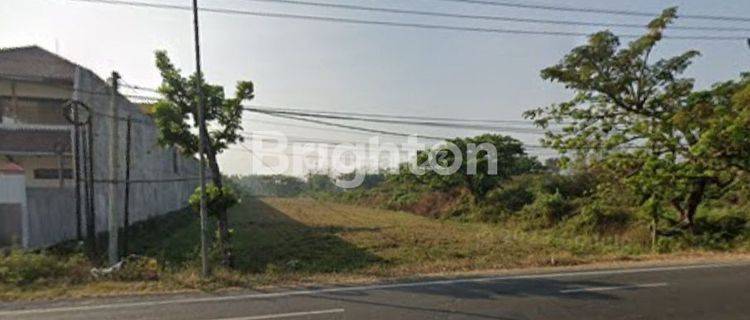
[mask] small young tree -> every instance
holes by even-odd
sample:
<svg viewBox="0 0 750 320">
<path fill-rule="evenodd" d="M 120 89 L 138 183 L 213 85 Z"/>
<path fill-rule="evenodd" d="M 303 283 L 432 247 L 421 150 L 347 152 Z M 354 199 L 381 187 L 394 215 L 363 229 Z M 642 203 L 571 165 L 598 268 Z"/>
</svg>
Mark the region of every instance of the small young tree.
<svg viewBox="0 0 750 320">
<path fill-rule="evenodd" d="M 676 17 L 676 8 L 669 8 L 649 24 L 647 33 L 622 47 L 619 38 L 607 30 L 592 35 L 587 44 L 575 48 L 557 64 L 542 71 L 542 78 L 563 84 L 575 92 L 573 100 L 526 112 L 526 116 L 545 129 L 553 122 L 563 126 L 562 131 L 548 131 L 542 142 L 564 153 L 572 151 L 585 158 L 601 162 L 615 173 L 641 197 L 644 205 L 665 202 L 672 205 L 687 226 L 693 226 L 696 211 L 711 187 L 720 190 L 731 184 L 739 173 L 747 171 L 749 155 L 748 76 L 737 82 L 724 83 L 704 92 L 693 92 L 693 80 L 679 77 L 699 54 L 696 50 L 673 57 L 650 62 L 651 53 L 666 28 Z"/>
<path fill-rule="evenodd" d="M 205 83 L 202 76 L 194 74 L 187 78 L 182 76 L 180 70 L 176 68 L 164 51 L 156 51 L 156 65 L 162 77 L 162 84 L 158 91 L 164 96 L 154 105 L 153 116 L 159 131 L 159 141 L 162 145 L 179 146 L 185 155 L 194 155 L 201 151 L 205 154 L 210 172 L 210 176 L 213 186 L 218 192 L 217 197 L 221 197 L 224 189 L 221 172 L 216 157 L 231 144 L 242 141 L 241 130 L 242 102 L 254 98 L 254 87 L 252 82 L 244 81 L 237 84 L 235 98 L 226 98 L 223 87 Z M 210 212 L 218 218 L 219 247 L 223 257 L 222 265 L 232 266 L 232 258 L 229 242 L 229 226 L 226 206 L 215 206 L 216 212 Z M 207 124 L 208 142 L 205 150 L 200 150 L 200 144 L 198 115 L 199 97 L 197 90 L 198 83 L 202 89 L 205 108 L 204 118 Z"/>
</svg>

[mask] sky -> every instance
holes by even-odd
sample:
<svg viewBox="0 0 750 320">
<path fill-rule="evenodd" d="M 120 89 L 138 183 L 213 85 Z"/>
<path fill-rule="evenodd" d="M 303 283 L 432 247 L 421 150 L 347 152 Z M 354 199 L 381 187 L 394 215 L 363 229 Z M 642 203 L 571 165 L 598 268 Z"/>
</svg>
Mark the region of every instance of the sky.
<svg viewBox="0 0 750 320">
<path fill-rule="evenodd" d="M 519 120 L 525 110 L 565 100 L 571 94 L 559 85 L 543 81 L 539 76 L 540 70 L 557 62 L 572 48 L 585 42 L 585 37 L 495 34 L 401 28 L 205 13 L 201 17 L 204 72 L 210 82 L 224 86 L 231 92 L 237 80 L 252 80 L 256 87 L 256 98 L 252 104 L 318 110 L 439 117 Z M 104 76 L 116 69 L 128 84 L 157 88 L 161 80 L 154 64 L 154 50 L 166 50 L 175 63 L 186 72 L 194 70 L 192 15 L 187 11 L 128 7 L 60 0 L 2 0 L 0 4 L 0 48 L 38 44 Z M 256 11 L 445 25 L 593 33 L 602 27 L 560 26 L 365 12 L 243 0 L 200 0 L 201 6 Z M 750 64 L 750 50 L 744 41 L 728 42 L 665 40 L 654 53 L 658 57 L 670 56 L 696 48 L 703 54 L 686 73 L 701 87 L 737 77 Z M 603 22 L 647 23 L 650 18 L 521 9 L 429 0 L 310 0 L 311 1 L 457 13 Z M 670 1 L 644 0 L 618 1 L 571 0 L 563 2 L 566 6 L 659 12 L 668 6 L 678 6 L 683 14 L 750 16 L 750 1 L 738 0 L 711 1 L 699 0 Z M 340 130 L 313 129 L 314 125 L 246 113 L 244 123 L 246 131 L 277 131 L 298 137 L 355 141 L 365 141 L 369 136 Z M 228 174 L 270 173 L 266 167 L 242 148 L 233 148 L 220 155 L 223 170 Z M 478 135 L 481 131 L 378 124 L 370 127 L 402 132 L 449 136 Z M 683 19 L 675 24 L 683 26 L 729 26 L 750 28 L 750 22 L 721 22 Z M 669 34 L 745 36 L 742 32 L 675 31 Z M 138 0 L 142 2 L 190 5 L 190 0 Z M 523 142 L 535 144 L 538 137 L 533 135 L 515 135 Z M 524 3 L 560 5 L 561 1 L 533 0 Z M 617 33 L 638 33 L 642 30 L 612 28 Z M 273 162 L 273 154 L 269 153 L 264 160 Z"/>
</svg>

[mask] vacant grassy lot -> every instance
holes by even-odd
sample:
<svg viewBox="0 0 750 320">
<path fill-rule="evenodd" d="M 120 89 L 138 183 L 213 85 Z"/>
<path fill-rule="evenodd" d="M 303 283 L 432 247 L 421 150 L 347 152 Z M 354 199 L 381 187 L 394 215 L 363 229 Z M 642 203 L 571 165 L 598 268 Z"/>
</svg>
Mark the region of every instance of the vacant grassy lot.
<svg viewBox="0 0 750 320">
<path fill-rule="evenodd" d="M 159 266 L 158 280 L 140 279 L 136 270 L 125 278 L 93 279 L 87 275 L 87 266 L 79 256 L 62 256 L 56 260 L 65 261 L 52 269 L 44 267 L 51 262 L 37 259 L 19 260 L 15 266 L 23 269 L 28 264 L 46 274 L 31 281 L 22 280 L 30 274 L 19 274 L 20 281 L 9 283 L 0 281 L 0 299 L 56 298 L 114 294 L 175 291 L 190 289 L 208 290 L 231 287 L 257 287 L 269 285 L 296 285 L 308 283 L 365 281 L 393 277 L 410 277 L 429 274 L 490 270 L 537 266 L 569 265 L 598 261 L 630 260 L 649 253 L 648 234 L 631 233 L 603 239 L 588 235 L 566 234 L 554 229 L 525 231 L 519 226 L 437 220 L 406 213 L 357 207 L 298 198 L 266 198 L 262 199 L 247 199 L 232 211 L 231 218 L 236 266 L 235 270 L 217 269 L 209 282 L 198 277 L 199 225 L 196 215 L 186 212 L 159 219 L 133 229 L 131 251 L 155 258 Z M 0 263 L 0 277 L 4 267 Z"/>
<path fill-rule="evenodd" d="M 253 200 L 234 212 L 237 234 L 235 239 L 238 265 L 241 269 L 251 272 L 283 271 L 288 274 L 298 272 L 307 274 L 338 273 L 371 276 L 406 276 L 425 273 L 501 268 L 581 262 L 594 256 L 641 253 L 642 244 L 616 243 L 616 239 L 597 240 L 592 238 L 566 239 L 555 239 L 556 234 L 538 231 L 526 232 L 511 225 L 500 226 L 482 223 L 467 223 L 432 219 L 405 213 L 321 202 L 309 199 L 271 199 Z"/>
</svg>

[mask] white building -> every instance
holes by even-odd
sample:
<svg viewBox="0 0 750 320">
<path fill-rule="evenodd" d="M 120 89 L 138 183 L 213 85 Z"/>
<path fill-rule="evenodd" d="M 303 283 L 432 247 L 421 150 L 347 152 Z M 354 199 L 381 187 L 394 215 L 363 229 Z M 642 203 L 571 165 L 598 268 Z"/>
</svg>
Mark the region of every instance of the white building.
<svg viewBox="0 0 750 320">
<path fill-rule="evenodd" d="M 152 119 L 141 111 L 141 107 L 118 94 L 116 98 L 118 120 L 112 117 L 110 88 L 107 83 L 92 72 L 61 57 L 36 46 L 0 49 L 0 194 L 0 246 L 14 244 L 29 248 L 42 247 L 75 238 L 79 229 L 75 206 L 75 166 L 73 126 L 63 116 L 62 107 L 66 102 L 75 98 L 91 108 L 94 138 L 93 151 L 95 224 L 97 232 L 107 231 L 110 193 L 110 143 L 118 138 L 120 170 L 115 183 L 115 205 L 117 209 L 124 207 L 123 185 L 125 156 L 126 118 L 132 118 L 131 178 L 137 182 L 130 185 L 130 221 L 134 222 L 183 208 L 198 183 L 198 163 L 194 158 L 181 156 L 174 148 L 162 148 L 157 143 L 157 130 Z M 80 228 L 85 233 L 85 213 L 81 208 Z M 111 129 L 114 121 L 118 121 L 118 134 L 112 135 Z M 81 187 L 82 208 L 84 193 Z"/>
</svg>

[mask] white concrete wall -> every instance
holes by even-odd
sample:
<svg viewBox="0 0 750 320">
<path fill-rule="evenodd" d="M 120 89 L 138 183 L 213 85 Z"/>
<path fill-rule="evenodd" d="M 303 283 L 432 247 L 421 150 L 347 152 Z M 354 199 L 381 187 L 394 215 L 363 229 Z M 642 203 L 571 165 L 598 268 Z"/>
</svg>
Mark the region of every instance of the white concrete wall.
<svg viewBox="0 0 750 320">
<path fill-rule="evenodd" d="M 29 223 L 27 206 L 26 183 L 24 173 L 22 172 L 17 173 L 0 173 L 0 204 L 18 204 L 21 209 L 21 243 L 26 248 L 29 242 Z M 4 214 L 1 211 L 0 214 Z"/>
<path fill-rule="evenodd" d="M 197 177 L 199 173 L 199 164 L 195 158 L 178 155 L 178 172 L 173 171 L 174 149 L 159 146 L 157 142 L 158 132 L 152 119 L 140 111 L 140 107 L 123 97 L 118 97 L 119 118 L 132 117 L 131 180 L 172 179 L 190 177 Z M 113 138 L 110 135 L 110 129 L 113 119 L 100 114 L 112 115 L 109 95 L 91 94 L 91 92 L 107 92 L 106 83 L 90 71 L 82 69 L 78 86 L 81 91 L 78 98 L 99 114 L 93 116 L 94 136 L 94 168 L 96 180 L 108 180 L 110 176 L 109 146 Z M 184 208 L 188 205 L 187 200 L 198 185 L 198 180 L 179 182 L 151 183 L 133 183 L 130 188 L 130 219 L 131 223 Z M 108 225 L 109 183 L 97 183 L 95 190 L 95 203 L 97 232 L 105 232 Z M 114 138 L 119 139 L 120 170 L 117 174 L 119 180 L 124 180 L 125 170 L 126 122 L 119 122 L 119 135 Z M 116 201 L 115 205 L 119 208 L 124 208 L 123 184 L 118 184 Z"/>
<path fill-rule="evenodd" d="M 22 173 L 18 174 L 6 174 L 0 173 L 0 203 L 25 203 L 26 197 L 25 188 L 26 188 L 24 175 Z"/>
<path fill-rule="evenodd" d="M 37 248 L 49 246 L 66 240 L 75 239 L 77 233 L 75 211 L 74 192 L 74 188 L 37 188 L 31 187 L 26 189 L 27 193 L 27 215 L 28 227 L 26 232 L 28 241 L 24 247 L 31 248 Z"/>
<path fill-rule="evenodd" d="M 174 149 L 159 146 L 157 142 L 158 132 L 152 119 L 141 112 L 139 106 L 130 102 L 125 97 L 118 97 L 119 116 L 124 119 L 129 115 L 133 118 L 131 162 L 131 180 L 170 179 L 192 177 L 197 177 L 199 173 L 199 164 L 195 158 L 178 155 L 178 171 L 173 170 Z M 31 231 L 23 233 L 30 237 L 26 243 L 33 248 L 50 246 L 61 241 L 74 239 L 76 234 L 75 201 L 74 190 L 70 188 L 33 188 L 28 191 L 27 199 Z M 126 122 L 120 122 L 118 133 L 114 138 L 110 136 L 110 127 L 113 119 L 100 114 L 111 115 L 110 98 L 108 94 L 94 94 L 93 92 L 108 93 L 107 84 L 92 72 L 81 68 L 80 76 L 75 82 L 80 91 L 75 95 L 72 89 L 68 93 L 70 97 L 76 96 L 98 114 L 93 114 L 94 148 L 94 168 L 95 180 L 110 180 L 110 158 L 109 146 L 113 139 L 119 139 L 120 172 L 117 173 L 118 180 L 125 180 L 125 170 Z M 136 222 L 184 208 L 188 205 L 188 199 L 198 185 L 197 179 L 188 181 L 157 183 L 133 183 L 130 188 L 130 223 Z M 96 226 L 97 233 L 108 231 L 109 193 L 109 181 L 96 182 L 94 190 Z M 59 88 L 52 88 L 48 95 L 40 86 L 26 86 L 27 92 L 35 95 L 60 97 Z M 116 199 L 114 204 L 122 214 L 124 206 L 124 186 L 120 182 L 116 188 Z M 83 225 L 82 229 L 85 235 L 85 212 L 82 212 Z M 123 224 L 122 215 L 119 224 Z M 84 197 L 83 190 L 80 197 Z"/>
</svg>

